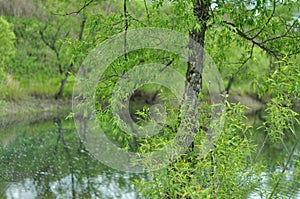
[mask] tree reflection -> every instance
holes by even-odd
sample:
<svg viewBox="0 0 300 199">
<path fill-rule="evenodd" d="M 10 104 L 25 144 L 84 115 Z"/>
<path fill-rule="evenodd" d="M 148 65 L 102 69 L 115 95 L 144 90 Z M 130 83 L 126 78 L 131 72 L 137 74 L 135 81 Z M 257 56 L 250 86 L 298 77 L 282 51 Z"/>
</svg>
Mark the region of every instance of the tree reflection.
<svg viewBox="0 0 300 199">
<path fill-rule="evenodd" d="M 70 121 L 66 121 L 56 116 L 51 123 L 29 125 L 28 127 L 20 126 L 20 128 L 13 128 L 16 138 L 7 145 L 0 147 L 0 198 L 97 198 L 136 198 L 137 194 L 135 193 L 133 183 L 130 181 L 137 176 L 120 172 L 114 171 L 103 165 L 92 157 L 88 152 L 74 130 L 74 124 Z M 20 195 L 13 195 L 18 192 Z M 3 129 L 7 131 L 10 129 Z"/>
</svg>

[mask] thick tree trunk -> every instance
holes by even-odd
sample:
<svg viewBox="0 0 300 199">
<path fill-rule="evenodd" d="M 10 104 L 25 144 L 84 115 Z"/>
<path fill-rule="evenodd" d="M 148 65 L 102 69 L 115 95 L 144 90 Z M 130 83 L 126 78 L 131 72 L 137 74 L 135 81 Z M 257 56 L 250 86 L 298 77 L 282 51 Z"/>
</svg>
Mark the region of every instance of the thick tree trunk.
<svg viewBox="0 0 300 199">
<path fill-rule="evenodd" d="M 209 16 L 210 0 L 194 0 L 194 14 L 200 24 L 200 30 L 192 30 L 189 34 L 190 38 L 190 42 L 189 47 L 192 53 L 190 54 L 189 58 L 188 69 L 186 75 L 187 81 L 196 93 L 198 94 L 201 92 L 202 86 L 202 74 L 204 66 L 204 53 L 205 35 L 207 28 L 207 22 L 209 18 Z M 196 41 L 201 46 L 195 44 Z"/>
<path fill-rule="evenodd" d="M 188 68 L 186 74 L 185 96 L 184 97 L 186 102 L 185 105 L 184 110 L 187 115 L 187 118 L 182 118 L 182 120 L 186 120 L 191 123 L 197 124 L 199 119 L 199 115 L 196 115 L 199 103 L 198 100 L 198 95 L 202 89 L 202 77 L 204 65 L 204 53 L 205 35 L 207 28 L 207 24 L 209 17 L 210 0 L 194 0 L 194 14 L 200 24 L 200 30 L 192 30 L 189 34 L 190 40 L 189 44 L 189 48 L 191 53 L 189 56 L 188 64 Z M 197 133 L 199 129 L 195 128 L 190 129 L 186 129 L 192 133 Z M 194 136 L 188 136 L 186 139 L 186 144 L 191 143 L 190 140 Z M 193 142 L 192 145 L 193 148 Z"/>
</svg>

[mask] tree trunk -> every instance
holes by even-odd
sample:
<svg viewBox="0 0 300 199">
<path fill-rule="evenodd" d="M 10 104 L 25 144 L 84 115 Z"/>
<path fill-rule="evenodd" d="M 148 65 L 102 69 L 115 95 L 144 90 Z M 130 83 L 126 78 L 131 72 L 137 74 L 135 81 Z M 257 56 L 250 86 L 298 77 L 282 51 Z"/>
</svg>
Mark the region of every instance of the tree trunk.
<svg viewBox="0 0 300 199">
<path fill-rule="evenodd" d="M 191 53 L 188 60 L 188 68 L 186 74 L 185 96 L 184 95 L 185 102 L 186 100 L 184 110 L 188 117 L 182 119 L 195 124 L 199 122 L 199 115 L 195 115 L 197 111 L 195 111 L 198 107 L 199 104 L 198 99 L 198 95 L 202 90 L 202 77 L 204 65 L 204 53 L 205 35 L 207 28 L 207 23 L 209 16 L 210 0 L 194 0 L 194 14 L 200 24 L 200 30 L 195 30 L 190 31 L 189 35 L 190 39 L 189 46 Z M 187 129 L 193 133 L 198 133 L 197 127 L 192 129 Z M 186 142 L 186 143 L 190 143 L 190 139 L 192 139 L 192 136 L 188 136 Z M 193 142 L 192 145 L 193 148 Z"/>
<path fill-rule="evenodd" d="M 226 93 L 229 94 L 229 92 L 231 88 L 231 87 L 235 80 L 234 75 L 232 75 L 229 80 L 227 85 L 225 89 Z"/>
<path fill-rule="evenodd" d="M 201 92 L 202 88 L 202 76 L 204 65 L 204 53 L 205 35 L 207 28 L 207 22 L 209 18 L 209 16 L 210 0 L 194 0 L 194 16 L 197 17 L 198 21 L 200 24 L 200 30 L 193 30 L 189 33 L 190 41 L 189 48 L 192 52 L 189 57 L 188 68 L 186 75 L 187 81 L 195 92 L 198 94 Z M 201 46 L 195 44 L 196 41 Z"/>
<path fill-rule="evenodd" d="M 65 85 L 67 81 L 69 74 L 70 73 L 66 73 L 65 78 L 62 80 L 61 81 L 60 88 L 57 94 L 54 95 L 56 96 L 54 96 L 57 101 L 59 99 L 62 98 L 65 87 Z"/>
</svg>

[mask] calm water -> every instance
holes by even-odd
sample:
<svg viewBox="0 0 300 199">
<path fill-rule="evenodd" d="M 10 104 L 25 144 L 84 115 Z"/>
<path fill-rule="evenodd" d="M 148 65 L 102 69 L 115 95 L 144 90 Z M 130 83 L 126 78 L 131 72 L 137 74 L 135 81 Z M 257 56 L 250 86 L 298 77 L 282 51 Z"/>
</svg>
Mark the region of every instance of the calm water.
<svg viewBox="0 0 300 199">
<path fill-rule="evenodd" d="M 0 128 L 0 198 L 20 198 L 24 199 L 39 198 L 101 198 L 105 199 L 114 198 L 134 199 L 139 197 L 134 185 L 133 180 L 141 178 L 142 176 L 115 171 L 102 164 L 89 155 L 85 148 L 81 143 L 77 135 L 73 122 L 60 119 L 65 117 L 54 117 L 39 123 L 22 123 Z M 265 132 L 259 131 L 254 133 L 257 140 L 258 148 L 257 154 L 253 154 L 253 161 L 263 161 L 267 169 L 261 175 L 264 182 L 263 192 L 259 193 L 255 193 L 251 194 L 250 198 L 265 198 L 275 185 L 274 180 L 271 180 L 273 175 L 280 175 L 285 164 L 286 164 L 292 149 L 296 143 L 296 146 L 286 171 L 280 182 L 277 197 L 282 198 L 300 198 L 300 178 L 299 171 L 295 169 L 298 163 L 300 147 L 296 140 L 297 135 L 288 135 L 285 141 L 273 144 L 268 141 L 264 142 Z M 257 125 L 256 121 L 250 120 L 252 124 Z"/>
<path fill-rule="evenodd" d="M 92 158 L 81 143 L 76 133 L 74 125 L 71 121 L 67 121 L 57 118 L 53 118 L 52 120 L 42 123 L 16 125 L 0 129 L 0 136 L 1 140 L 0 149 L 0 198 L 18 198 L 22 199 L 41 198 L 101 198 L 105 199 L 114 198 L 120 198 L 129 199 L 138 197 L 132 181 L 138 177 L 132 174 L 118 172 L 109 168 Z"/>
</svg>

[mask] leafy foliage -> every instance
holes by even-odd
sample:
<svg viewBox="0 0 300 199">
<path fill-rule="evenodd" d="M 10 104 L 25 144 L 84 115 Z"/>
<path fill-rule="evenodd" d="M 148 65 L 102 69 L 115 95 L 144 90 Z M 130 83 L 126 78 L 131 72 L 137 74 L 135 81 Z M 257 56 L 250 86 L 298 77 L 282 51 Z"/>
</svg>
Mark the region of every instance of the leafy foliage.
<svg viewBox="0 0 300 199">
<path fill-rule="evenodd" d="M 0 67 L 3 67 L 14 55 L 15 51 L 14 44 L 15 40 L 15 36 L 12 30 L 11 31 L 11 26 L 1 15 L 0 18 L 0 39 L 1 37 L 0 44 Z"/>
<path fill-rule="evenodd" d="M 232 96 L 237 88 L 245 89 L 245 93 L 265 104 L 265 114 L 262 118 L 263 122 L 260 126 L 264 139 L 262 148 L 271 142 L 285 144 L 290 139 L 296 138 L 286 158 L 278 160 L 281 164 L 281 172 L 272 171 L 268 190 L 259 187 L 264 183 L 261 174 L 265 172 L 264 163 L 253 158 L 257 150 L 255 139 L 256 129 L 247 123 L 244 111 L 247 108 L 239 103 L 234 104 L 226 101 L 225 123 L 215 144 L 207 154 L 200 156 L 199 151 L 209 133 L 205 129 L 209 128 L 211 106 L 206 83 L 198 86 L 202 89 L 199 97 L 201 117 L 192 148 L 175 161 L 162 170 L 151 173 L 151 179 L 138 181 L 136 185 L 145 198 L 247 198 L 254 192 L 269 198 L 280 195 L 282 183 L 287 175 L 287 168 L 291 167 L 298 177 L 299 173 L 299 162 L 295 161 L 299 136 L 296 130 L 299 119 L 298 107 L 300 95 L 299 47 L 300 43 L 299 18 L 299 1 L 252 0 L 202 1 L 191 0 L 111 1 L 84 0 L 75 2 L 68 0 L 28 1 L 29 7 L 36 10 L 35 14 L 25 13 L 26 4 L 20 4 L 13 9 L 12 3 L 0 3 L 0 11 L 8 18 L 0 17 L 0 85 L 6 89 L 1 89 L 1 98 L 7 100 L 18 100 L 25 96 L 58 96 L 57 90 L 63 92 L 66 84 L 65 96 L 71 96 L 71 88 L 78 69 L 89 52 L 106 40 L 121 32 L 136 28 L 147 27 L 156 27 L 169 29 L 190 35 L 196 35 L 215 62 L 227 84 L 225 93 Z M 140 154 L 156 151 L 169 144 L 176 135 L 181 121 L 180 104 L 170 90 L 159 85 L 143 85 L 139 82 L 135 85 L 130 81 L 123 90 L 114 91 L 115 87 L 128 71 L 132 71 L 136 65 L 155 63 L 160 63 L 174 69 L 187 76 L 189 72 L 189 65 L 174 54 L 158 50 L 142 49 L 117 58 L 104 73 L 95 93 L 97 118 L 101 127 L 108 138 L 122 150 L 131 151 Z M 142 138 L 127 134 L 119 127 L 111 108 L 125 106 L 119 101 L 127 101 L 130 106 L 130 115 L 137 125 L 142 127 L 154 121 L 151 117 L 152 106 L 160 101 L 167 115 L 165 125 L 156 135 Z M 38 141 L 20 138 L 15 144 L 28 144 Z M 7 164 L 11 161 L 8 154 L 2 158 Z M 208 12 L 206 18 L 199 14 L 204 10 Z M 23 161 L 30 165 L 29 157 L 24 157 Z M 40 142 L 47 145 L 48 136 Z M 13 146 L 5 152 L 13 153 Z M 42 146 L 34 150 L 48 150 Z M 262 150 L 258 150 L 257 156 L 261 155 Z M 67 162 L 63 157 L 58 161 Z M 88 118 L 88 113 L 84 112 L 84 117 Z M 10 24 L 14 24 L 12 32 Z M 48 143 L 50 147 L 56 143 Z M 149 67 L 147 73 L 152 72 Z M 24 90 L 29 93 L 23 95 Z"/>
</svg>

